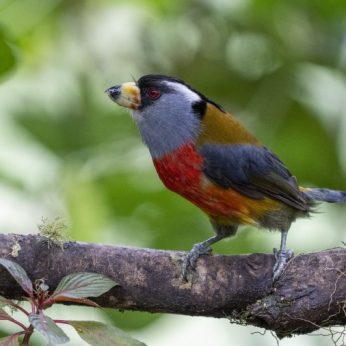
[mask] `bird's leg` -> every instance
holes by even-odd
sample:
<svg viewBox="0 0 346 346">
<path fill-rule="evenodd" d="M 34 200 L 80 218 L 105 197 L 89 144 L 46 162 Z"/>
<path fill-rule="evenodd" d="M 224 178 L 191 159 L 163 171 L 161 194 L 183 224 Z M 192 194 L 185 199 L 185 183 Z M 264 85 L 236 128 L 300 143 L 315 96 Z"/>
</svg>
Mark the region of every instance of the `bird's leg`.
<svg viewBox="0 0 346 346">
<path fill-rule="evenodd" d="M 289 260 L 294 254 L 292 250 L 288 249 L 286 249 L 286 243 L 288 231 L 286 230 L 282 230 L 281 233 L 281 238 L 280 249 L 278 250 L 274 248 L 274 254 L 276 261 L 276 262 L 273 268 L 273 282 L 274 282 L 279 278 L 283 271 L 286 265 Z"/>
<path fill-rule="evenodd" d="M 216 235 L 200 243 L 195 244 L 185 258 L 183 263 L 182 274 L 184 281 L 188 281 L 187 277 L 190 271 L 195 269 L 196 264 L 197 260 L 201 255 L 206 254 L 212 252 L 211 245 L 219 241 L 236 233 L 237 227 L 232 225 L 219 225 L 213 222 L 212 223 L 213 227 L 217 233 Z"/>
<path fill-rule="evenodd" d="M 213 250 L 209 247 L 213 244 L 224 238 L 222 235 L 218 234 L 202 242 L 195 244 L 185 258 L 183 264 L 182 275 L 184 280 L 188 282 L 187 278 L 189 271 L 195 269 L 195 268 L 197 260 L 202 254 L 206 254 L 211 252 Z"/>
</svg>

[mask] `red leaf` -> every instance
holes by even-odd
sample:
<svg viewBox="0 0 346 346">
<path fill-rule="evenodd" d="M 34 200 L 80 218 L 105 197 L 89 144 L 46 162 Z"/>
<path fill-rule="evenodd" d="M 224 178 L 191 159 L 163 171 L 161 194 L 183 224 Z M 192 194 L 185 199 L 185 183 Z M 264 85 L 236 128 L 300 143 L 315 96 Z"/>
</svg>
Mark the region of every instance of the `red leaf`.
<svg viewBox="0 0 346 346">
<path fill-rule="evenodd" d="M 19 339 L 18 341 L 19 336 L 18 334 L 14 334 L 3 338 L 0 338 L 0 346 L 19 346 Z"/>
<path fill-rule="evenodd" d="M 33 292 L 33 287 L 32 283 L 24 269 L 21 266 L 15 262 L 2 258 L 0 258 L 0 264 L 4 266 L 9 272 L 12 276 L 23 289 L 29 296 L 32 296 Z"/>
<path fill-rule="evenodd" d="M 62 344 L 68 342 L 69 338 L 67 336 L 63 331 L 51 318 L 47 316 L 42 313 L 38 314 L 31 313 L 29 316 L 29 320 L 32 325 L 34 329 L 41 333 L 48 341 L 51 345 Z"/>
<path fill-rule="evenodd" d="M 59 297 L 79 298 L 92 297 L 97 297 L 101 295 L 109 290 L 117 284 L 115 281 L 101 274 L 93 273 L 84 272 L 80 273 L 76 273 L 65 276 L 60 282 L 58 286 L 51 296 L 51 298 L 57 299 Z"/>
<path fill-rule="evenodd" d="M 0 320 L 12 320 L 12 318 L 6 311 L 1 308 L 0 309 Z"/>
<path fill-rule="evenodd" d="M 133 338 L 118 328 L 114 326 L 110 326 L 99 322 L 93 321 L 70 321 L 66 321 L 72 326 L 73 326 L 81 338 L 89 344 L 95 346 L 146 346 L 145 344 Z"/>
</svg>

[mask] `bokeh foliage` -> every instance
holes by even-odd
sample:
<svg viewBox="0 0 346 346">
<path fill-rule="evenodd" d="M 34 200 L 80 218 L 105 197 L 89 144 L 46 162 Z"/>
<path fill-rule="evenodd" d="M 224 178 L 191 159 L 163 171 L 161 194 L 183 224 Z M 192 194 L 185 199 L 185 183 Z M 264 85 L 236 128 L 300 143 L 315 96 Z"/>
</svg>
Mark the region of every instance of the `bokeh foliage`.
<svg viewBox="0 0 346 346">
<path fill-rule="evenodd" d="M 26 138 L 25 145 L 42 148 L 56 163 L 53 176 L 45 180 L 45 170 L 40 171 L 34 190 L 27 182 L 25 170 L 14 175 L 0 167 L 1 184 L 26 193 L 42 204 L 47 190 L 60 202 L 49 204 L 50 214 L 63 213 L 71 224 L 71 239 L 158 248 L 189 250 L 192 244 L 206 238 L 210 233 L 208 219 L 187 202 L 165 190 L 157 178 L 147 152 L 141 143 L 134 125 L 124 110 L 111 103 L 103 92 L 107 87 L 147 73 L 162 73 L 180 77 L 238 116 L 272 149 L 281 157 L 303 184 L 346 189 L 345 159 L 346 115 L 345 97 L 346 93 L 346 1 L 270 1 L 266 0 L 168 1 L 160 0 L 140 1 L 0 0 L 0 60 L 2 115 L 12 126 L 12 135 Z M 270 250 L 262 239 L 247 228 L 231 243 L 224 242 L 215 246 L 216 251 L 224 253 L 239 253 Z M 150 314 L 109 312 L 108 316 L 116 320 L 120 328 L 139 328 L 155 318 Z"/>
</svg>

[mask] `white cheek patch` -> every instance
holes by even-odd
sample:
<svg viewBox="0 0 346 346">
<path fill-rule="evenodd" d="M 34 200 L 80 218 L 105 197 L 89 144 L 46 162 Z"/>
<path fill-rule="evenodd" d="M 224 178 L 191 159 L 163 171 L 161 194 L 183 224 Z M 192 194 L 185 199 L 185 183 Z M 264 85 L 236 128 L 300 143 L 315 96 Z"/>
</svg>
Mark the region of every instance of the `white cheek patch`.
<svg viewBox="0 0 346 346">
<path fill-rule="evenodd" d="M 163 82 L 168 86 L 169 86 L 169 88 L 177 91 L 177 93 L 184 95 L 186 99 L 192 103 L 196 102 L 201 100 L 201 97 L 186 86 L 180 83 L 176 83 L 167 81 Z"/>
</svg>

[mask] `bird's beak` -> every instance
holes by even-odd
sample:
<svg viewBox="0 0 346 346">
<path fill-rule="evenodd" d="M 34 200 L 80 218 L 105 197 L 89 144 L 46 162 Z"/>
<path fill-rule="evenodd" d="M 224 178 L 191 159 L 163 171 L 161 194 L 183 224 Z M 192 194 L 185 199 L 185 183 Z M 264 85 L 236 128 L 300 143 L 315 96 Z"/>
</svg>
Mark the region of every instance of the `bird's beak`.
<svg viewBox="0 0 346 346">
<path fill-rule="evenodd" d="M 117 86 L 110 87 L 105 91 L 111 99 L 111 100 L 115 102 L 121 106 L 136 110 L 141 106 L 140 90 L 137 85 L 133 82 L 128 82 Z"/>
</svg>

